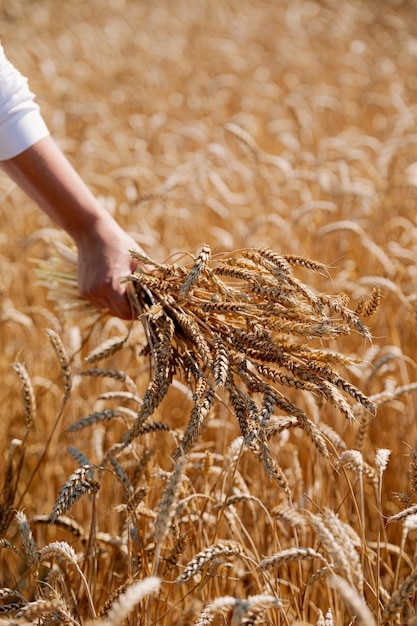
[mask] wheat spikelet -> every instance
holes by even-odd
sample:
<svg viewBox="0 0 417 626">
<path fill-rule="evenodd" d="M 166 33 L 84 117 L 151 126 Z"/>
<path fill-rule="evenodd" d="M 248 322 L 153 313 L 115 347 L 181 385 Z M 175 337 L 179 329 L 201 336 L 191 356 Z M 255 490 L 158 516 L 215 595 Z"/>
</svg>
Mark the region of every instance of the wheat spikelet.
<svg viewBox="0 0 417 626">
<path fill-rule="evenodd" d="M 180 576 L 176 580 L 176 584 L 181 584 L 189 580 L 204 569 L 206 565 L 215 559 L 222 557 L 238 556 L 242 555 L 242 548 L 238 543 L 224 542 L 218 542 L 218 543 L 211 545 L 200 552 L 188 563 Z"/>
<path fill-rule="evenodd" d="M 393 620 L 405 605 L 407 601 L 415 592 L 417 585 L 417 570 L 414 570 L 409 574 L 405 580 L 391 596 L 385 606 L 381 617 L 383 623 L 388 623 Z"/>
<path fill-rule="evenodd" d="M 362 451 L 364 447 L 365 442 L 368 435 L 371 422 L 371 418 L 369 414 L 363 410 L 360 410 L 358 418 L 357 417 L 358 427 L 356 433 L 356 437 L 355 446 L 357 450 Z"/>
<path fill-rule="evenodd" d="M 210 347 L 203 333 L 200 329 L 198 323 L 189 315 L 180 310 L 174 309 L 172 313 L 181 329 L 185 334 L 188 340 L 193 344 L 195 344 L 197 351 L 205 366 L 212 366 L 212 357 Z"/>
<path fill-rule="evenodd" d="M 346 330 L 343 330 L 343 326 L 340 326 L 340 332 L 344 332 L 348 333 L 350 328 L 356 330 L 361 336 L 366 337 L 370 342 L 371 338 L 371 335 L 363 323 L 358 317 L 355 312 L 347 308 L 344 295 L 339 296 L 339 297 L 322 294 L 319 299 L 321 305 L 326 306 L 332 311 L 339 313 L 343 321 L 347 326 Z"/>
<path fill-rule="evenodd" d="M 307 520 L 305 516 L 294 508 L 287 505 L 278 505 L 272 509 L 271 513 L 274 517 L 287 523 L 290 527 L 294 527 L 298 526 L 302 529 L 306 526 Z"/>
<path fill-rule="evenodd" d="M 25 606 L 25 603 L 21 601 L 17 601 L 11 602 L 4 603 L 0 605 L 0 615 L 6 615 L 9 613 L 13 613 L 14 616 L 20 609 Z M 11 626 L 17 622 L 12 622 L 0 619 L 0 624 L 7 624 L 7 626 Z M 29 623 L 28 621 L 24 623 Z"/>
<path fill-rule="evenodd" d="M 272 457 L 269 447 L 265 442 L 251 438 L 246 444 L 251 451 L 262 463 L 268 476 L 277 482 L 277 483 L 287 496 L 289 502 L 291 502 L 291 492 L 288 481 L 282 469 L 275 461 Z"/>
<path fill-rule="evenodd" d="M 392 389 L 388 389 L 381 392 L 370 397 L 370 400 L 378 406 L 396 399 L 402 396 L 413 392 L 417 390 L 417 383 L 415 382 L 407 385 L 399 386 Z"/>
<path fill-rule="evenodd" d="M 102 620 L 107 618 L 109 612 L 114 602 L 119 599 L 122 594 L 127 590 L 132 583 L 132 581 L 128 580 L 117 587 L 109 596 L 104 604 L 103 604 L 98 612 L 98 618 Z"/>
<path fill-rule="evenodd" d="M 86 494 L 93 494 L 97 492 L 99 488 L 99 483 L 94 480 L 93 475 L 93 469 L 91 465 L 87 465 L 79 468 L 71 475 L 59 492 L 57 499 L 51 512 L 49 518 L 52 523 L 60 516 L 69 510 L 73 504 Z"/>
<path fill-rule="evenodd" d="M 110 607 L 106 607 L 107 611 L 107 616 L 103 619 L 97 619 L 89 623 L 90 626 L 118 626 L 124 623 L 131 611 L 145 598 L 157 593 L 159 590 L 161 582 L 159 578 L 155 577 L 147 577 L 140 581 L 131 584 L 116 597 Z"/>
<path fill-rule="evenodd" d="M 409 478 L 409 482 L 410 488 L 412 493 L 417 494 L 417 449 L 413 448 L 410 453 L 410 457 Z"/>
<path fill-rule="evenodd" d="M 106 436 L 106 430 L 103 426 L 94 430 L 92 437 L 92 442 L 94 451 L 98 464 L 102 464 L 104 457 L 104 448 Z M 132 410 L 132 412 L 128 409 L 123 408 L 121 411 L 126 419 L 134 419 L 136 415 Z M 126 417 L 125 413 L 127 411 L 132 414 Z"/>
<path fill-rule="evenodd" d="M 333 570 L 333 566 L 328 566 L 328 565 L 324 567 L 323 567 L 316 572 L 311 576 L 310 577 L 307 582 L 307 586 L 313 585 L 318 582 L 321 582 L 324 578 L 328 578 Z"/>
<path fill-rule="evenodd" d="M 58 617 L 65 607 L 64 603 L 60 599 L 45 600 L 39 599 L 29 603 L 20 609 L 16 616 L 17 620 L 23 619 L 31 621 L 27 622 L 34 624 L 34 620 L 41 618 L 45 618 L 45 616 L 56 614 Z"/>
<path fill-rule="evenodd" d="M 320 430 L 327 440 L 329 440 L 335 449 L 337 450 L 339 449 L 343 451 L 347 449 L 347 444 L 342 438 L 332 427 L 327 424 L 320 424 L 319 427 Z"/>
<path fill-rule="evenodd" d="M 73 446 L 69 446 L 68 445 L 67 450 L 72 457 L 76 460 L 79 466 L 88 466 L 92 467 L 92 463 L 91 462 L 86 456 L 86 455 L 79 450 Z"/>
<path fill-rule="evenodd" d="M 177 449 L 173 453 L 173 459 L 176 460 L 182 455 L 187 454 L 190 448 L 200 435 L 204 422 L 215 399 L 215 394 L 213 389 L 209 386 L 202 398 L 196 398 L 187 429 L 182 438 Z"/>
<path fill-rule="evenodd" d="M 388 464 L 390 456 L 392 452 L 391 450 L 382 448 L 376 451 L 375 460 L 375 465 L 379 474 L 381 477 Z"/>
<path fill-rule="evenodd" d="M 334 622 L 332 611 L 329 607 L 325 615 L 324 622 L 324 626 L 336 626 Z"/>
<path fill-rule="evenodd" d="M 13 506 L 23 460 L 24 450 L 23 441 L 19 439 L 15 438 L 11 440 L 7 457 L 6 466 L 4 470 L 4 478 L 2 488 L 0 491 L 0 538 L 4 534 L 13 518 L 14 514 L 14 506 Z"/>
<path fill-rule="evenodd" d="M 0 598 L 2 599 L 12 597 L 17 597 L 23 604 L 24 600 L 19 591 L 5 587 L 2 588 L 0 588 Z"/>
<path fill-rule="evenodd" d="M 144 403 L 141 397 L 135 393 L 133 393 L 130 391 L 110 391 L 108 392 L 104 392 L 99 395 L 98 400 L 102 400 L 104 401 L 111 400 L 111 401 L 115 400 L 121 402 L 130 402 L 140 406 Z"/>
<path fill-rule="evenodd" d="M 83 429 L 92 425 L 98 424 L 106 422 L 111 421 L 118 417 L 124 417 L 124 414 L 117 409 L 103 409 L 105 410 L 95 412 L 77 421 L 70 425 L 67 429 L 68 432 L 75 432 Z"/>
<path fill-rule="evenodd" d="M 141 434 L 144 422 L 150 417 L 167 394 L 169 387 L 169 373 L 167 370 L 154 375 L 149 383 L 144 395 L 141 407 L 130 430 L 123 436 L 123 447 L 127 447 L 135 438 Z"/>
<path fill-rule="evenodd" d="M 363 595 L 364 585 L 364 579 L 361 562 L 352 537 L 353 532 L 349 525 L 343 523 L 335 513 L 329 509 L 326 509 L 323 515 L 323 519 L 326 525 L 336 539 L 339 544 L 343 546 L 343 549 L 350 563 L 350 570 L 354 585 L 354 587 L 359 594 Z M 360 544 L 359 537 L 356 542 Z"/>
<path fill-rule="evenodd" d="M 172 357 L 173 350 L 172 341 L 174 334 L 174 324 L 173 320 L 164 314 L 164 307 L 160 304 L 153 304 L 149 309 L 147 313 L 147 317 L 152 324 L 153 338 L 153 356 L 155 360 L 155 366 L 156 370 L 163 367 L 166 362 Z"/>
<path fill-rule="evenodd" d="M 367 287 L 378 288 L 386 292 L 396 294 L 401 302 L 406 306 L 410 305 L 409 304 L 407 297 L 403 292 L 399 283 L 395 280 L 389 278 L 385 276 L 378 276 L 361 276 L 358 281 L 360 285 L 363 285 Z"/>
<path fill-rule="evenodd" d="M 259 624 L 263 612 L 269 609 L 273 609 L 282 608 L 282 602 L 278 597 L 265 594 L 258 594 L 260 595 L 249 596 L 246 600 L 240 601 L 236 604 L 232 618 L 232 623 L 236 622 L 244 626 L 251 626 L 255 624 Z"/>
<path fill-rule="evenodd" d="M 58 334 L 53 329 L 47 329 L 46 332 L 57 355 L 60 363 L 63 378 L 64 396 L 66 398 L 68 398 L 71 392 L 72 380 L 72 375 L 70 361 L 69 357 L 65 349 L 62 341 Z"/>
<path fill-rule="evenodd" d="M 124 372 L 120 370 L 109 369 L 101 368 L 90 368 L 79 373 L 83 376 L 87 376 L 109 378 L 119 381 L 123 383 L 128 387 L 128 391 L 134 395 L 137 390 L 136 385 L 132 379 Z"/>
<path fill-rule="evenodd" d="M 378 477 L 376 472 L 374 468 L 364 461 L 363 457 L 360 451 L 356 450 L 347 450 L 343 451 L 339 459 L 339 466 L 356 471 L 361 475 L 365 475 L 375 486 L 378 482 Z"/>
<path fill-rule="evenodd" d="M 279 279 L 289 279 L 291 276 L 291 272 L 287 262 L 283 257 L 266 248 L 261 248 L 257 250 L 250 249 L 241 251 L 244 259 L 248 259 L 251 263 L 248 264 L 236 259 L 235 264 L 243 265 L 242 269 L 246 269 L 252 273 L 247 275 L 250 277 L 251 275 L 256 279 L 257 274 L 264 269 L 273 276 Z"/>
<path fill-rule="evenodd" d="M 212 472 L 214 463 L 213 455 L 210 450 L 206 450 L 203 460 L 202 469 L 205 479 L 206 481 Z"/>
<path fill-rule="evenodd" d="M 13 366 L 21 382 L 23 393 L 25 408 L 25 415 L 26 425 L 28 429 L 32 427 L 36 414 L 36 400 L 31 380 L 25 366 L 23 364 L 16 362 Z"/>
<path fill-rule="evenodd" d="M 292 562 L 317 558 L 324 561 L 324 557 L 313 549 L 308 547 L 300 547 L 298 548 L 288 548 L 262 560 L 259 565 L 259 568 L 263 570 L 274 568 Z"/>
<path fill-rule="evenodd" d="M 361 452 L 357 450 L 345 450 L 341 455 L 339 459 L 339 467 L 345 466 L 349 469 L 353 469 L 359 473 L 362 473 L 364 469 L 364 460 Z"/>
<path fill-rule="evenodd" d="M 298 424 L 307 434 L 315 446 L 322 456 L 327 457 L 329 456 L 329 453 L 325 439 L 322 434 L 320 430 L 312 421 L 307 418 L 302 419 L 298 417 Z"/>
<path fill-rule="evenodd" d="M 242 452 L 244 444 L 244 439 L 241 435 L 232 441 L 228 448 L 224 457 L 224 466 L 227 471 L 231 468 L 235 469 L 236 464 Z"/>
<path fill-rule="evenodd" d="M 229 611 L 233 609 L 238 601 L 235 597 L 229 596 L 224 596 L 215 599 L 211 604 L 207 605 L 201 613 L 199 619 L 195 622 L 195 626 L 209 626 L 213 621 L 215 617 L 216 613 L 224 611 Z"/>
<path fill-rule="evenodd" d="M 121 350 L 125 344 L 127 339 L 126 337 L 118 337 L 116 338 L 112 338 L 107 340 L 101 344 L 89 353 L 85 359 L 85 363 L 92 364 L 109 357 Z"/>
<path fill-rule="evenodd" d="M 166 557 L 164 557 L 164 574 L 166 575 L 175 568 L 178 564 L 180 558 L 183 553 L 188 541 L 188 537 L 185 535 L 181 535 L 175 539 L 174 546 Z"/>
<path fill-rule="evenodd" d="M 326 274 L 328 270 L 324 264 L 319 262 L 319 261 L 291 254 L 286 254 L 282 257 L 291 265 L 299 265 L 320 274 Z"/>
<path fill-rule="evenodd" d="M 346 554 L 343 543 L 337 540 L 337 539 L 329 528 L 322 517 L 318 515 L 310 514 L 309 517 L 310 523 L 317 535 L 321 543 L 323 548 L 332 559 L 336 568 L 346 577 L 349 583 L 353 585 L 354 581 L 352 575 L 352 565 L 349 556 Z"/>
<path fill-rule="evenodd" d="M 180 287 L 178 293 L 178 299 L 181 301 L 192 287 L 196 281 L 199 275 L 203 272 L 206 265 L 211 255 L 211 251 L 210 247 L 205 243 L 197 257 L 193 266 Z"/>
<path fill-rule="evenodd" d="M 5 548 L 9 549 L 15 554 L 22 558 L 23 555 L 21 553 L 16 547 L 16 546 L 7 540 L 3 538 L 0 538 L 0 548 Z"/>
<path fill-rule="evenodd" d="M 181 481 L 187 460 L 185 456 L 181 456 L 177 462 L 164 492 L 162 496 L 158 513 L 155 524 L 155 530 L 154 537 L 157 544 L 161 543 L 169 529 L 170 524 L 174 518 L 179 491 L 181 487 Z"/>
<path fill-rule="evenodd" d="M 412 505 L 387 519 L 387 524 L 394 522 L 401 521 L 407 518 L 408 516 L 413 515 L 417 513 L 417 504 L 412 504 Z"/>
<path fill-rule="evenodd" d="M 40 561 L 35 540 L 26 517 L 23 511 L 16 511 L 16 521 L 18 525 L 21 537 L 24 557 L 31 570 L 36 572 Z"/>
<path fill-rule="evenodd" d="M 356 589 L 356 588 L 350 585 L 342 578 L 333 574 L 329 583 L 336 588 L 355 616 L 355 623 L 363 624 L 365 626 L 378 626 L 371 611 L 361 594 Z"/>
<path fill-rule="evenodd" d="M 215 382 L 217 386 L 225 386 L 229 372 L 229 364 L 230 366 L 229 353 L 227 347 L 220 334 L 214 333 L 213 336 L 213 341 L 215 353 L 215 357 L 213 367 L 213 374 Z"/>
<path fill-rule="evenodd" d="M 138 490 L 132 491 L 133 488 L 130 488 L 128 492 L 129 497 L 126 504 L 117 505 L 115 509 L 117 511 L 121 511 L 126 510 L 127 515 L 131 517 L 135 515 L 138 507 L 143 501 L 146 496 L 148 490 L 144 487 L 136 489 Z"/>
<path fill-rule="evenodd" d="M 299 420 L 294 417 L 274 417 L 266 427 L 264 430 L 265 436 L 267 440 L 288 430 L 299 427 Z"/>
<path fill-rule="evenodd" d="M 229 396 L 230 402 L 237 420 L 243 437 L 241 442 L 245 443 L 246 438 L 250 435 L 251 431 L 251 426 L 249 421 L 248 408 L 247 404 L 243 395 L 238 388 L 231 384 L 228 386 Z"/>
<path fill-rule="evenodd" d="M 171 429 L 168 423 L 162 422 L 155 422 L 147 420 L 141 427 L 138 433 L 138 436 L 144 435 L 152 433 L 163 432 L 169 432 Z"/>
<path fill-rule="evenodd" d="M 135 488 L 140 482 L 142 478 L 147 473 L 149 464 L 154 454 L 153 450 L 145 448 L 141 456 L 134 466 L 133 469 L 131 480 L 132 483 Z"/>
<path fill-rule="evenodd" d="M 66 541 L 55 541 L 47 545 L 40 550 L 39 555 L 40 562 L 48 561 L 55 558 L 62 559 L 70 563 L 74 566 L 83 582 L 87 596 L 91 612 L 93 617 L 96 618 L 96 613 L 89 586 L 82 570 L 80 569 L 75 551 Z"/>
<path fill-rule="evenodd" d="M 115 458 L 111 458 L 110 461 L 116 476 L 120 482 L 123 486 L 127 495 L 130 496 L 133 494 L 134 489 L 129 477 L 126 472 L 122 466 Z"/>
<path fill-rule="evenodd" d="M 373 316 L 376 312 L 379 307 L 381 299 L 382 293 L 381 287 L 377 286 L 378 287 L 373 287 L 372 291 L 368 294 L 362 297 L 358 303 L 355 309 L 355 313 L 362 316 L 366 317 Z"/>
<path fill-rule="evenodd" d="M 239 125 L 233 122 L 227 122 L 224 126 L 225 130 L 232 134 L 234 137 L 248 148 L 256 160 L 259 158 L 260 153 L 260 149 L 250 133 L 249 133 L 243 128 Z"/>
<path fill-rule="evenodd" d="M 358 402 L 358 404 L 362 406 L 366 409 L 372 414 L 375 410 L 375 403 L 371 400 L 366 397 L 360 390 L 353 386 L 350 382 L 345 380 L 341 377 L 336 375 L 329 377 L 330 382 L 331 382 L 339 388 L 349 395 Z"/>
<path fill-rule="evenodd" d="M 403 531 L 406 536 L 410 531 L 417 529 L 417 513 L 409 516 L 405 519 L 404 524 L 404 529 Z"/>
<path fill-rule="evenodd" d="M 85 533 L 83 527 L 73 519 L 64 515 L 60 515 L 54 522 L 55 526 L 62 528 L 67 531 L 71 533 L 74 537 L 78 539 L 82 539 L 85 537 Z M 45 515 L 37 515 L 32 518 L 32 522 L 35 524 L 50 524 L 50 520 L 49 516 Z"/>
<path fill-rule="evenodd" d="M 55 541 L 47 545 L 40 550 L 39 555 L 40 562 L 45 562 L 43 561 L 49 560 L 55 557 L 59 557 L 73 564 L 73 565 L 77 565 L 77 558 L 76 554 L 74 550 L 67 542 L 61 541 Z"/>
</svg>

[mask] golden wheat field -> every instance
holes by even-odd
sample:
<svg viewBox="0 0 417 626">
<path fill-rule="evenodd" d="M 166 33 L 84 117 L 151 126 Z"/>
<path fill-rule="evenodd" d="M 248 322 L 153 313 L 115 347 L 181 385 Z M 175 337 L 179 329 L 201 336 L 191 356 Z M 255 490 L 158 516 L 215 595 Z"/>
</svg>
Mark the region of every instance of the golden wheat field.
<svg viewBox="0 0 417 626">
<path fill-rule="evenodd" d="M 417 216 L 417 3 L 412 0 L 88 0 L 3 0 L 0 4 L 0 38 L 8 56 L 29 80 L 53 136 L 94 192 L 145 252 L 148 271 L 131 277 L 136 319 L 131 324 L 93 312 L 70 315 L 67 298 L 74 291 L 53 279 L 53 267 L 71 272 L 71 259 L 57 256 L 55 243 L 62 238 L 48 219 L 4 174 L 0 178 L 0 532 L 0 623 L 91 626 L 245 625 L 314 626 L 417 624 Z M 50 272 L 40 285 L 39 263 L 46 261 Z"/>
</svg>

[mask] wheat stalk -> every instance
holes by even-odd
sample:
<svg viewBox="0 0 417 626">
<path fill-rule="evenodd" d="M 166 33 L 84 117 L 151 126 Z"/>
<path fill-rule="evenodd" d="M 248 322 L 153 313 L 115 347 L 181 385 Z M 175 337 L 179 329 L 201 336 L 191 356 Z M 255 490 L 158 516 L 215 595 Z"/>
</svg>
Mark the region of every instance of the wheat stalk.
<svg viewBox="0 0 417 626">
<path fill-rule="evenodd" d="M 189 450 L 199 437 L 220 388 L 225 390 L 247 446 L 262 463 L 267 473 L 290 495 L 287 479 L 271 454 L 268 442 L 263 433 L 276 407 L 294 418 L 323 456 L 328 456 L 326 441 L 319 429 L 285 393 L 286 388 L 305 390 L 328 401 L 350 420 L 354 420 L 354 413 L 345 396 L 349 397 L 368 411 L 374 411 L 374 404 L 358 389 L 335 370 L 334 365 L 348 363 L 348 359 L 307 345 L 310 338 L 333 338 L 353 331 L 370 340 L 370 334 L 357 313 L 348 308 L 346 296 L 317 294 L 293 275 L 292 267 L 299 265 L 307 270 L 323 273 L 325 266 L 312 260 L 292 255 L 280 255 L 268 248 L 244 249 L 228 254 L 212 254 L 206 243 L 190 266 L 158 263 L 139 251 L 132 251 L 132 256 L 145 265 L 125 279 L 133 309 L 143 324 L 147 343 L 145 351 L 152 355 L 153 372 L 133 424 L 125 434 L 119 448 L 128 447 L 143 431 L 144 425 L 164 399 L 173 381 L 173 372 L 182 371 L 192 394 L 193 406 L 185 432 L 173 457 L 177 459 Z M 127 337 L 104 344 L 88 355 L 87 362 L 94 363 L 122 349 Z M 75 429 L 117 416 L 119 412 L 106 410 L 83 419 L 71 427 Z M 372 305 L 362 303 L 360 309 L 369 312 L 379 298 L 371 294 Z M 47 280 L 47 268 L 43 264 L 42 277 Z M 54 344 L 59 355 L 61 351 L 54 336 Z M 93 375 L 105 372 L 92 369 Z"/>
</svg>

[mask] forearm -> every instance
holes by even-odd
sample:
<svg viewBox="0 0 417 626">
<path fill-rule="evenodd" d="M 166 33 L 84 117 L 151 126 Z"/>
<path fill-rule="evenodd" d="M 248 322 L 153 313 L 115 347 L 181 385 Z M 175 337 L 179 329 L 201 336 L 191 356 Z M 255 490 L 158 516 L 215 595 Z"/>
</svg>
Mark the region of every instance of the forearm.
<svg viewBox="0 0 417 626">
<path fill-rule="evenodd" d="M 112 314 L 127 319 L 131 317 L 131 309 L 119 278 L 130 274 L 136 265 L 128 251 L 137 248 L 137 244 L 119 225 L 99 203 L 49 135 L 13 158 L 0 162 L 6 172 L 40 207 L 44 212 L 73 238 L 78 248 L 78 281 L 80 293 L 99 308 L 106 309 Z"/>
<path fill-rule="evenodd" d="M 2 168 L 42 209 L 57 224 L 70 234 L 76 242 L 90 231 L 95 229 L 97 221 L 112 220 L 99 205 L 96 199 L 55 143 L 51 137 L 47 136 L 13 158 L 0 162 Z"/>
</svg>

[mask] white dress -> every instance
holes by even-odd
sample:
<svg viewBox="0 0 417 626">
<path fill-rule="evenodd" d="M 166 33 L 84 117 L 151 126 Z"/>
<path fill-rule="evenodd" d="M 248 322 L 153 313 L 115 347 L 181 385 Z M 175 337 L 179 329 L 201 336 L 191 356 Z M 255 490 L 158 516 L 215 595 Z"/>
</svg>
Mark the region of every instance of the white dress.
<svg viewBox="0 0 417 626">
<path fill-rule="evenodd" d="M 39 107 L 34 100 L 35 96 L 28 87 L 28 81 L 6 58 L 3 48 L 0 43 L 0 161 L 9 159 L 19 154 L 50 133 L 40 113 Z"/>
</svg>

